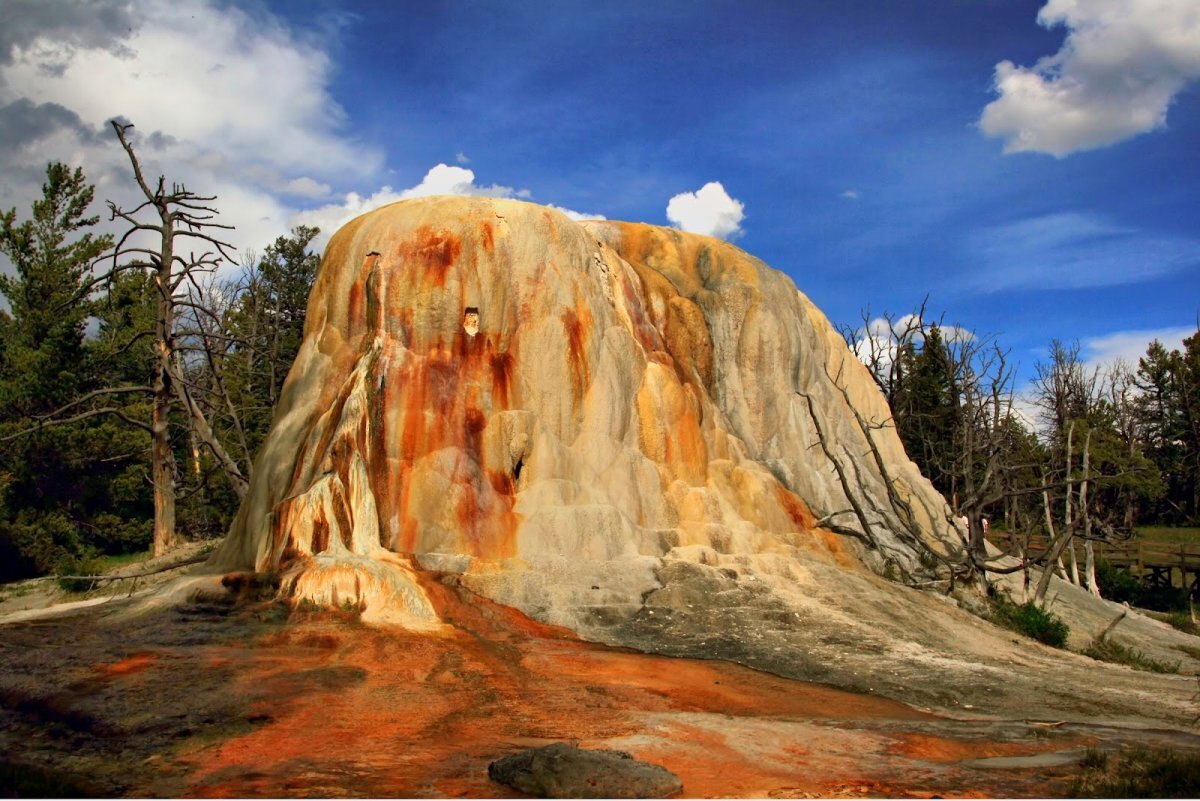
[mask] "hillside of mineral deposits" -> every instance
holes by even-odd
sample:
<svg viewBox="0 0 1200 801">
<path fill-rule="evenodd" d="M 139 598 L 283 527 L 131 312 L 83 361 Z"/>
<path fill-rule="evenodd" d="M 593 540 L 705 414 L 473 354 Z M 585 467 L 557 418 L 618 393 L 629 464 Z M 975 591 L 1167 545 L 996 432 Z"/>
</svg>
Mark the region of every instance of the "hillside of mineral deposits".
<svg viewBox="0 0 1200 801">
<path fill-rule="evenodd" d="M 515 201 L 447 197 L 397 203 L 353 220 L 332 238 L 310 299 L 304 343 L 289 377 L 251 489 L 217 562 L 224 568 L 282 572 L 292 595 L 323 603 L 363 605 L 367 620 L 389 620 L 418 628 L 436 625 L 435 615 L 412 581 L 411 562 L 461 573 L 466 584 L 487 597 L 595 638 L 622 639 L 616 630 L 670 597 L 649 597 L 696 570 L 709 579 L 762 580 L 771 594 L 812 580 L 810 562 L 920 581 L 937 554 L 954 557 L 960 542 L 943 500 L 906 457 L 879 392 L 821 313 L 780 273 L 728 243 L 663 228 L 605 221 L 577 223 L 550 209 Z"/>
<path fill-rule="evenodd" d="M 419 568 L 447 573 L 476 594 L 592 640 L 670 655 L 730 659 L 786 676 L 827 681 L 941 709 L 1028 704 L 1042 680 L 1028 667 L 1027 647 L 964 611 L 944 594 L 918 591 L 907 585 L 945 588 L 945 564 L 961 559 L 962 533 L 953 527 L 946 503 L 906 457 L 879 391 L 827 320 L 787 277 L 729 243 L 665 228 L 608 221 L 576 222 L 549 208 L 510 200 L 438 197 L 396 203 L 353 220 L 333 236 L 311 294 L 305 336 L 254 472 L 253 483 L 213 567 L 278 574 L 292 600 L 363 609 L 363 620 L 436 633 L 445 622 L 414 576 Z M 1157 658 L 1196 664 L 1184 650 L 1195 640 L 1135 614 L 1113 635 Z M 1056 583 L 1056 611 L 1068 618 L 1079 648 L 1121 610 Z M 1105 713 L 1180 721 L 1194 717 L 1187 683 L 1179 680 L 1148 711 L 1143 698 L 1114 696 Z M 1095 710 L 1087 681 L 1039 701 L 1057 716 Z"/>
</svg>

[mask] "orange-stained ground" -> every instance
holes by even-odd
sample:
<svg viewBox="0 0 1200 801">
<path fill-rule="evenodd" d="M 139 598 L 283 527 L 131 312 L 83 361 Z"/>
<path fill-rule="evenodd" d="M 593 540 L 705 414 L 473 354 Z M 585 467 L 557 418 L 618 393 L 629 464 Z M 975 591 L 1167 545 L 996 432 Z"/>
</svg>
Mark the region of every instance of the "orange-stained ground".
<svg viewBox="0 0 1200 801">
<path fill-rule="evenodd" d="M 584 747 L 617 747 L 669 768 L 683 779 L 685 797 L 930 796 L 1032 795 L 1063 792 L 1064 769 L 984 769 L 963 764 L 982 757 L 1028 755 L 1081 747 L 1082 737 L 1049 738 L 1029 732 L 1001 741 L 981 735 L 978 726 L 939 718 L 883 698 L 784 679 L 730 663 L 651 656 L 582 642 L 567 631 L 538 624 L 513 610 L 485 602 L 455 585 L 424 575 L 425 586 L 448 626 L 441 636 L 365 627 L 343 616 L 327 614 L 295 619 L 253 643 L 209 646 L 207 665 L 232 670 L 229 690 L 255 699 L 248 718 L 257 725 L 228 736 L 193 737 L 179 744 L 169 759 L 182 770 L 184 783 L 171 789 L 191 796 L 512 796 L 514 792 L 487 779 L 487 763 L 512 751 L 556 741 L 575 741 Z M 127 673 L 153 664 L 153 654 L 140 654 L 100 669 L 106 675 Z"/>
</svg>

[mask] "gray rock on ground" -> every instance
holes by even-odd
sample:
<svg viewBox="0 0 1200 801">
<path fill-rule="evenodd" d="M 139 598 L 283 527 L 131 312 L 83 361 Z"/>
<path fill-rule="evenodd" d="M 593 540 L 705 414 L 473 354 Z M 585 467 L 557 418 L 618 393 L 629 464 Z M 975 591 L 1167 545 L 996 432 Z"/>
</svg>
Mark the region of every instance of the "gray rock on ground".
<svg viewBox="0 0 1200 801">
<path fill-rule="evenodd" d="M 662 767 L 641 761 L 622 751 L 599 749 L 582 749 L 564 742 L 528 749 L 492 762 L 487 770 L 491 779 L 525 793 L 545 798 L 660 798 L 672 796 L 682 791 L 682 783 L 678 776 Z"/>
</svg>

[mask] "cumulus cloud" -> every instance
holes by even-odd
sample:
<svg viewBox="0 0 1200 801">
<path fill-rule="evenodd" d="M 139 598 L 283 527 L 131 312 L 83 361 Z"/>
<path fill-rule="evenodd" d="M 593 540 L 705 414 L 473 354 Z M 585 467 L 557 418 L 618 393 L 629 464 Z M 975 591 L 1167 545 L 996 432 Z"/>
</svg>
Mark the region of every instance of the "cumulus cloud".
<svg viewBox="0 0 1200 801">
<path fill-rule="evenodd" d="M 1120 359 L 1135 368 L 1139 358 L 1144 357 L 1151 341 L 1157 340 L 1169 351 L 1175 349 L 1182 349 L 1183 340 L 1197 331 L 1195 326 L 1116 331 L 1102 336 L 1087 338 L 1082 343 L 1084 358 L 1089 365 L 1098 366 L 1110 365 Z"/>
<path fill-rule="evenodd" d="M 466 164 L 470 162 L 469 157 L 464 153 L 460 151 L 456 155 L 455 160 L 460 164 Z"/>
<path fill-rule="evenodd" d="M 560 212 L 569 218 L 576 221 L 591 220 L 603 220 L 607 218 L 603 215 L 592 213 L 584 213 L 575 211 L 571 209 L 553 204 L 546 204 L 548 207 Z"/>
<path fill-rule="evenodd" d="M 295 28 L 266 10 L 264 4 L 233 4 L 220 0 L 0 0 L 5 5 L 0 33 L 0 207 L 26 209 L 39 194 L 47 160 L 58 160 L 83 167 L 99 199 L 111 199 L 128 208 L 138 200 L 127 162 L 107 122 L 114 118 L 137 123 L 131 135 L 146 174 L 184 183 L 191 190 L 215 196 L 221 222 L 238 226 L 225 235 L 237 252 L 262 247 L 300 221 L 321 226 L 326 237 L 353 216 L 395 200 L 437 193 L 530 198 L 530 189 L 477 184 L 472 170 L 445 164 L 435 165 L 415 187 L 344 194 L 347 188 L 376 187 L 385 162 L 382 148 L 356 140 L 330 88 L 334 65 L 323 42 L 352 20 L 344 15 L 314 21 L 312 30 Z M 600 217 L 561 209 L 575 218 Z M 465 165 L 465 152 L 455 158 Z M 10 269 L 0 257 L 0 270 Z"/>
<path fill-rule="evenodd" d="M 120 42 L 132 29 L 139 26 L 140 20 L 131 4 L 125 0 L 5 0 L 4 24 L 0 28 L 0 64 L 11 63 L 18 49 L 28 49 L 32 43 L 40 43 L 44 49 L 49 42 L 62 54 L 78 49 L 107 49 L 119 53 L 127 52 Z M 42 64 L 52 72 L 56 65 L 52 60 Z"/>
<path fill-rule="evenodd" d="M 1193 325 L 1147 329 L 1118 330 L 1104 335 L 1086 338 L 1080 342 L 1082 360 L 1088 372 L 1097 370 L 1102 380 L 1108 381 L 1118 363 L 1136 371 L 1140 357 L 1144 357 L 1151 342 L 1157 340 L 1169 351 L 1183 348 L 1183 340 L 1197 332 Z M 1031 380 L 1014 399 L 1014 409 L 1030 431 L 1046 431 L 1045 413 L 1036 400 L 1037 389 Z M 1038 355 L 1043 359 L 1049 354 L 1042 350 Z"/>
<path fill-rule="evenodd" d="M 1163 127 L 1172 101 L 1188 83 L 1200 78 L 1200 5 L 1194 0 L 1049 0 L 1037 16 L 1038 23 L 1047 28 L 1063 25 L 1070 32 L 1058 53 L 1042 58 L 1031 67 L 1020 67 L 1006 60 L 995 67 L 994 87 L 1000 97 L 984 108 L 979 127 L 990 136 L 1003 138 L 1005 153 L 1032 151 L 1062 157 L 1074 152 L 1103 147 Z"/>
<path fill-rule="evenodd" d="M 915 314 L 910 313 L 890 320 L 884 317 L 875 317 L 864 327 L 855 332 L 855 342 L 849 347 L 860 361 L 869 366 L 873 364 L 886 371 L 895 359 L 901 341 L 908 340 L 919 345 L 923 343 L 927 332 L 935 323 L 928 320 L 923 321 Z M 951 345 L 971 342 L 976 339 L 975 333 L 969 329 L 955 325 L 937 324 L 943 342 Z"/>
<path fill-rule="evenodd" d="M 323 248 L 332 234 L 343 225 L 356 217 L 388 204 L 412 198 L 437 195 L 452 195 L 526 199 L 532 195 L 529 190 L 494 184 L 486 186 L 475 184 L 475 173 L 471 169 L 439 163 L 429 170 L 421 181 L 413 187 L 397 191 L 390 186 L 384 186 L 366 198 L 355 191 L 345 194 L 343 201 L 296 213 L 292 218 L 293 223 L 320 227 L 323 234 L 314 242 L 314 246 Z M 551 204 L 549 205 L 573 219 L 604 219 L 603 215 L 585 214 Z"/>
<path fill-rule="evenodd" d="M 735 239 L 743 233 L 740 224 L 744 217 L 744 204 L 730 196 L 720 182 L 709 182 L 698 191 L 680 193 L 671 198 L 667 205 L 666 216 L 674 226 L 682 230 L 729 240 Z"/>
<path fill-rule="evenodd" d="M 285 230 L 291 202 L 329 197 L 332 181 L 361 180 L 381 169 L 382 150 L 357 143 L 345 130 L 345 115 L 329 92 L 332 62 L 314 41 L 265 11 L 250 12 L 216 0 L 13 0 L 6 4 L 0 39 L 0 207 L 26 207 L 38 194 L 47 159 L 82 165 L 100 197 L 128 204 L 134 191 L 125 158 L 106 122 L 113 117 L 137 123 L 133 141 L 149 175 L 163 174 L 204 194 L 215 194 L 222 221 L 239 226 L 229 237 L 237 249 L 263 245 Z"/>
<path fill-rule="evenodd" d="M 295 196 L 318 199 L 325 197 L 330 193 L 331 188 L 328 184 L 319 182 L 305 175 L 287 182 L 283 188 L 284 193 Z"/>
</svg>

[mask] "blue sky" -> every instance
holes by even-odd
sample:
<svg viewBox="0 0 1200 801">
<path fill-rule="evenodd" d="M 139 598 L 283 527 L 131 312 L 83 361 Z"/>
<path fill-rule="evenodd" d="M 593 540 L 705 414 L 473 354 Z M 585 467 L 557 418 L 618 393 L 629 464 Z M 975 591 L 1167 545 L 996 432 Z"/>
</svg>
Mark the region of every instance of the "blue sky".
<svg viewBox="0 0 1200 801">
<path fill-rule="evenodd" d="M 438 188 L 524 197 L 583 213 L 667 225 L 670 199 L 718 181 L 724 236 L 789 275 L 836 323 L 857 321 L 861 309 L 904 313 L 924 298 L 949 321 L 1001 336 L 1028 377 L 1050 338 L 1081 339 L 1090 358 L 1137 353 L 1155 333 L 1171 340 L 1196 327 L 1200 298 L 1200 5 L 1191 0 L 1067 0 L 922 0 L 915 2 L 683 2 L 673 3 L 475 2 L 166 2 L 162 0 L 15 0 L 4 5 L 0 57 L 0 205 L 27 207 L 46 159 L 78 160 L 107 197 L 124 192 L 119 153 L 102 128 L 106 117 L 123 115 L 163 140 L 142 145 L 149 161 L 217 193 L 242 247 L 259 247 L 296 221 L 320 222 L 325 228 L 375 203 Z M 674 223 L 702 229 L 712 220 L 686 213 Z"/>
</svg>

